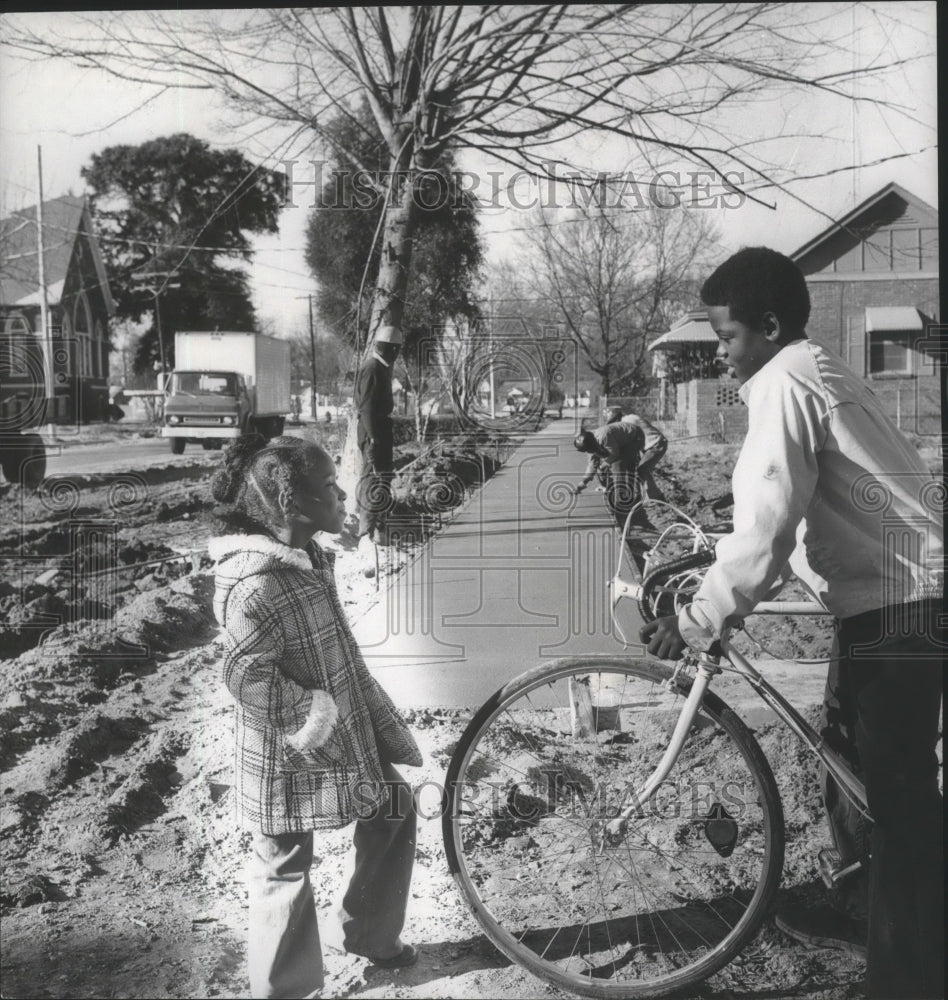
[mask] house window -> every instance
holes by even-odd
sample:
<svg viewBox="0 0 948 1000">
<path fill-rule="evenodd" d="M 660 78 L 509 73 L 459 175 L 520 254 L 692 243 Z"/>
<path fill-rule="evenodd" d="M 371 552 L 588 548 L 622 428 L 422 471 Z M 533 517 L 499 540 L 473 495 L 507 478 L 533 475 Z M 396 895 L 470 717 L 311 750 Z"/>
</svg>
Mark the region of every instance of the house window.
<svg viewBox="0 0 948 1000">
<path fill-rule="evenodd" d="M 919 271 L 919 229 L 899 229 L 892 231 L 893 259 L 893 269 L 897 271 Z"/>
<path fill-rule="evenodd" d="M 869 374 L 911 374 L 910 334 L 906 331 L 879 331 L 870 334 L 869 353 Z"/>
<path fill-rule="evenodd" d="M 4 330 L 6 334 L 14 336 L 24 336 L 32 332 L 30 324 L 27 318 L 21 313 L 12 313 L 5 318 L 4 325 Z"/>
<path fill-rule="evenodd" d="M 849 273 L 861 271 L 863 269 L 862 248 L 862 244 L 860 243 L 852 247 L 836 259 L 835 266 L 837 272 Z"/>
<path fill-rule="evenodd" d="M 922 228 L 920 232 L 921 254 L 921 269 L 925 271 L 937 271 L 939 266 L 939 233 L 937 228 Z"/>
<path fill-rule="evenodd" d="M 93 348 L 99 375 L 108 375 L 109 368 L 108 363 L 108 353 L 106 336 L 103 325 L 100 320 L 96 320 L 94 328 L 95 332 L 95 340 Z"/>
<path fill-rule="evenodd" d="M 881 230 L 869 236 L 863 244 L 864 256 L 864 265 L 863 270 L 872 272 L 879 271 L 887 271 L 891 269 L 891 255 L 889 242 L 890 238 L 889 231 Z"/>
<path fill-rule="evenodd" d="M 74 330 L 77 341 L 77 374 L 84 376 L 94 375 L 92 353 L 92 322 L 88 302 L 84 293 L 80 292 L 77 296 L 74 311 Z"/>
</svg>

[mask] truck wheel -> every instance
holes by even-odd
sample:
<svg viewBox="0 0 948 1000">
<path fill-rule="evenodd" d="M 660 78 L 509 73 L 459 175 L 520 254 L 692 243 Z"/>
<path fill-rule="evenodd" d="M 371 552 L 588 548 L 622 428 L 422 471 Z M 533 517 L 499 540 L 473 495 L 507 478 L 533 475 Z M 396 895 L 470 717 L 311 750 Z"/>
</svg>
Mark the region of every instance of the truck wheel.
<svg viewBox="0 0 948 1000">
<path fill-rule="evenodd" d="M 179 455 L 184 453 L 186 441 L 182 438 L 170 438 L 170 447 L 172 454 Z"/>
<path fill-rule="evenodd" d="M 202 442 L 202 446 L 204 450 L 220 450 L 223 446 L 223 441 L 218 439 L 210 439 Z"/>
<path fill-rule="evenodd" d="M 4 475 L 11 484 L 17 484 L 31 490 L 36 490 L 44 480 L 46 472 L 46 451 L 42 438 L 36 433 L 20 435 L 13 443 L 6 442 L 0 461 Z"/>
<path fill-rule="evenodd" d="M 284 418 L 259 418 L 248 423 L 247 433 L 257 432 L 268 441 L 283 434 Z"/>
</svg>

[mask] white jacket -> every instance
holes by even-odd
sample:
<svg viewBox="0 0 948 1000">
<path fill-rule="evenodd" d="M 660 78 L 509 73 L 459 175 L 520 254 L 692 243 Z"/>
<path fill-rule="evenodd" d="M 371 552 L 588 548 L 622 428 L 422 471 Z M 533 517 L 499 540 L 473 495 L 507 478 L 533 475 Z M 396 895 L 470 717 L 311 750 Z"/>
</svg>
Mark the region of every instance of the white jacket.
<svg viewBox="0 0 948 1000">
<path fill-rule="evenodd" d="M 679 625 L 684 639 L 694 648 L 705 649 L 728 621 L 747 615 L 771 590 L 789 562 L 790 568 L 830 613 L 842 618 L 886 606 L 943 594 L 943 487 L 930 473 L 917 452 L 885 414 L 872 390 L 834 354 L 805 338 L 789 344 L 740 388 L 749 410 L 747 435 L 733 473 L 734 531 L 717 544 L 715 560 L 691 605 L 680 612 Z"/>
</svg>

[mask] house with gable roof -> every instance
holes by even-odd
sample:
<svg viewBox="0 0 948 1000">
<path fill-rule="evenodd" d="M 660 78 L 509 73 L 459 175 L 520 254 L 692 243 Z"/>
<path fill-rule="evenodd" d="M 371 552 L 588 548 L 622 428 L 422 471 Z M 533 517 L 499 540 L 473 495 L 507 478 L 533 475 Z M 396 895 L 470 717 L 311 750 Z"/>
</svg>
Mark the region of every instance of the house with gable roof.
<svg viewBox="0 0 948 1000">
<path fill-rule="evenodd" d="M 53 363 L 53 397 L 47 419 L 58 424 L 76 424 L 105 419 L 108 406 L 109 320 L 116 313 L 106 272 L 95 236 L 87 199 L 69 195 L 43 201 L 43 229 L 44 267 Z M 43 342 L 36 210 L 35 205 L 0 220 L 0 330 L 15 337 L 31 335 Z"/>
<path fill-rule="evenodd" d="M 941 380 L 944 376 L 946 346 L 937 326 L 940 316 L 938 211 L 897 183 L 892 181 L 790 254 L 805 275 L 812 303 L 808 335 L 842 357 L 859 374 L 865 378 L 901 430 L 922 436 L 941 432 Z M 677 384 L 676 423 L 681 434 L 699 434 L 703 428 L 726 427 L 730 438 L 746 430 L 746 411 L 736 392 L 736 384 L 722 377 L 700 377 Z M 648 345 L 656 359 L 655 372 L 670 371 L 683 352 L 701 362 L 709 359 L 717 341 L 702 309 L 683 316 L 669 331 Z"/>
<path fill-rule="evenodd" d="M 858 373 L 872 380 L 934 376 L 934 359 L 928 328 L 939 319 L 939 238 L 938 211 L 893 181 L 838 220 L 790 255 L 806 276 L 812 304 L 809 332 L 846 361 Z"/>
</svg>

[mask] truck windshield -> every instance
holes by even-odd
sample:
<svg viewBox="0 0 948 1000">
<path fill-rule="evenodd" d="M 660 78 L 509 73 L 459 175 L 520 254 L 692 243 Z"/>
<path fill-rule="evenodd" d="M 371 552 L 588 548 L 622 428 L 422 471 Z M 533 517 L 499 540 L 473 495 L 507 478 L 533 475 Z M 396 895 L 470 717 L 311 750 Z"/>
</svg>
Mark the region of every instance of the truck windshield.
<svg viewBox="0 0 948 1000">
<path fill-rule="evenodd" d="M 237 379 L 235 373 L 219 372 L 175 372 L 172 377 L 171 388 L 171 395 L 179 395 L 202 396 L 206 395 L 227 396 L 235 396 Z"/>
</svg>

